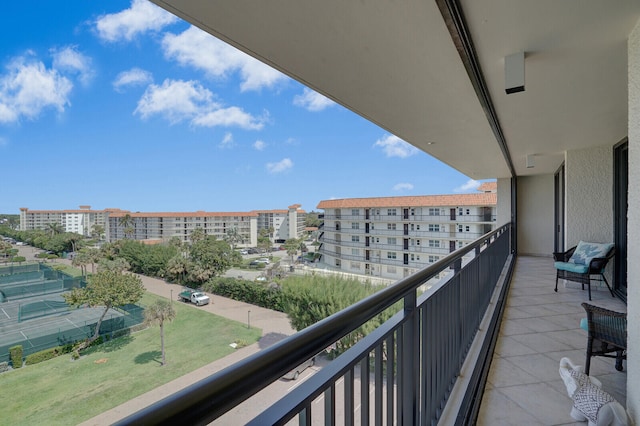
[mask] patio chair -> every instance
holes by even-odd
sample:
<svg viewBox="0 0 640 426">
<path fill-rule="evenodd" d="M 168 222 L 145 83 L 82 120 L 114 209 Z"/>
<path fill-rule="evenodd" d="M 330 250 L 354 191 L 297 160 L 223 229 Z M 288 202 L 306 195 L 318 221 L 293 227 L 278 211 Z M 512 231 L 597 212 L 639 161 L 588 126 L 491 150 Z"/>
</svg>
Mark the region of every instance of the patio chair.
<svg viewBox="0 0 640 426">
<path fill-rule="evenodd" d="M 613 311 L 585 303 L 581 303 L 587 314 L 587 325 L 588 337 L 585 369 L 585 373 L 589 375 L 591 357 L 596 356 L 602 356 L 616 359 L 615 367 L 617 371 L 623 371 L 622 361 L 626 360 L 627 340 L 627 314 Z"/>
<path fill-rule="evenodd" d="M 610 259 L 614 257 L 615 251 L 613 244 L 607 244 L 586 242 L 580 241 L 578 245 L 564 252 L 553 252 L 555 262 L 554 265 L 557 271 L 555 289 L 556 293 L 558 289 L 558 280 L 563 279 L 581 283 L 583 291 L 585 283 L 588 287 L 588 293 L 589 301 L 591 301 L 591 284 L 592 276 L 597 276 L 596 280 L 604 282 L 611 293 L 612 297 L 615 297 L 613 291 L 604 274 L 606 266 Z"/>
</svg>

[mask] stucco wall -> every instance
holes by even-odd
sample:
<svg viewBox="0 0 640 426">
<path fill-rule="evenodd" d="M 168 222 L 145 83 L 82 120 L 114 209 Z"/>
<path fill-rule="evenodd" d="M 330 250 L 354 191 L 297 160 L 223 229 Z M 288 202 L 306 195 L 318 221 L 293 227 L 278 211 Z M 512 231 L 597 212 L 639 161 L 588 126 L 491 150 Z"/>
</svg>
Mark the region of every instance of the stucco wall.
<svg viewBox="0 0 640 426">
<path fill-rule="evenodd" d="M 640 20 L 628 39 L 628 56 L 629 112 L 628 116 L 629 124 L 629 177 L 628 214 L 628 275 L 627 279 L 628 285 L 627 293 L 628 301 L 628 323 L 636 326 L 628 327 L 627 395 L 627 407 L 636 425 L 640 425 L 640 328 L 636 325 L 640 323 L 640 263 L 636 260 L 640 259 L 640 192 L 637 188 L 637 184 L 640 180 Z"/>
<path fill-rule="evenodd" d="M 565 163 L 566 167 L 566 247 L 572 247 L 581 240 L 596 242 L 613 242 L 613 147 L 611 145 L 579 150 L 567 151 Z"/>
<path fill-rule="evenodd" d="M 547 175 L 524 176 L 517 179 L 517 196 L 518 250 L 519 255 L 526 255 L 551 256 L 554 249 L 554 177 L 551 173 Z"/>
</svg>

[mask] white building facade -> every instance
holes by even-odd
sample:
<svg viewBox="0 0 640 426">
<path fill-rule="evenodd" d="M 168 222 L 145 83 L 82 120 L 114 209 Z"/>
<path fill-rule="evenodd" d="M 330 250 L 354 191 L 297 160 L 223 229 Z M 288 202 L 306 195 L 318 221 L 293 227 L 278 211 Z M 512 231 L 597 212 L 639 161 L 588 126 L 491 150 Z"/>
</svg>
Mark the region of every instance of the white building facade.
<svg viewBox="0 0 640 426">
<path fill-rule="evenodd" d="M 318 208 L 324 210 L 324 225 L 320 232 L 320 261 L 328 267 L 350 273 L 367 275 L 396 280 L 409 276 L 495 228 L 497 199 L 495 182 L 483 184 L 481 190 L 488 191 L 476 194 L 341 199 L 320 201 Z"/>
<path fill-rule="evenodd" d="M 26 207 L 20 208 L 20 230 L 46 230 L 50 224 L 59 224 L 64 231 L 75 233 L 86 236 L 90 236 L 94 230 L 94 226 L 99 226 L 106 230 L 107 220 L 110 212 L 117 211 L 117 209 L 91 210 L 90 206 L 84 205 L 75 210 L 30 210 Z"/>
</svg>

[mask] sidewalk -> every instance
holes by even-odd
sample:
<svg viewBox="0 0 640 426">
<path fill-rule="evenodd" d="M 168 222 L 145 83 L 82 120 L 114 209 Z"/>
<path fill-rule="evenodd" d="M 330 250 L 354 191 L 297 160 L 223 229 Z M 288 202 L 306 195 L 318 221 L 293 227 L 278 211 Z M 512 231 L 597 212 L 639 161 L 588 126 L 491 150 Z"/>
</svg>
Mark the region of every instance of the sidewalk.
<svg viewBox="0 0 640 426">
<path fill-rule="evenodd" d="M 144 394 L 130 400 L 125 403 L 80 424 L 86 426 L 104 425 L 111 424 L 136 412 L 143 408 L 220 370 L 258 351 L 262 348 L 267 347 L 287 336 L 294 334 L 286 314 L 218 296 L 209 294 L 212 304 L 193 308 L 206 310 L 221 316 L 246 324 L 249 317 L 251 326 L 261 328 L 263 337 L 255 344 L 239 349 L 235 352 Z M 169 284 L 161 280 L 140 275 L 144 285 L 148 291 L 169 298 L 173 296 L 174 301 L 183 287 L 173 284 Z"/>
</svg>

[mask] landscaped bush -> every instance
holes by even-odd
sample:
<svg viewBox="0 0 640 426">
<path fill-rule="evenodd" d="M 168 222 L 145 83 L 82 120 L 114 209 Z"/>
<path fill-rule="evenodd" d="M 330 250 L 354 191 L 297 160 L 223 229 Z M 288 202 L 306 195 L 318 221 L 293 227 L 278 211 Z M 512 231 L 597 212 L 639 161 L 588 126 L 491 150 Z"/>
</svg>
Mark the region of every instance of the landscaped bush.
<svg viewBox="0 0 640 426">
<path fill-rule="evenodd" d="M 12 258 L 11 257 L 11 262 L 17 262 L 19 263 L 27 261 L 25 260 L 27 259 L 23 256 L 16 256 Z"/>
<path fill-rule="evenodd" d="M 10 347 L 9 350 L 11 362 L 14 369 L 21 368 L 23 363 L 23 349 L 22 345 L 15 345 L 17 346 Z"/>
<path fill-rule="evenodd" d="M 231 278 L 218 277 L 210 280 L 204 284 L 203 289 L 211 293 L 236 300 L 279 311 L 283 311 L 283 305 L 281 293 L 278 288 L 271 288 L 264 284 L 260 283 L 255 283 L 250 281 Z"/>
<path fill-rule="evenodd" d="M 31 365 L 51 359 L 55 358 L 63 353 L 63 347 L 53 347 L 55 348 L 50 348 L 27 356 L 25 360 L 25 365 Z"/>
</svg>

